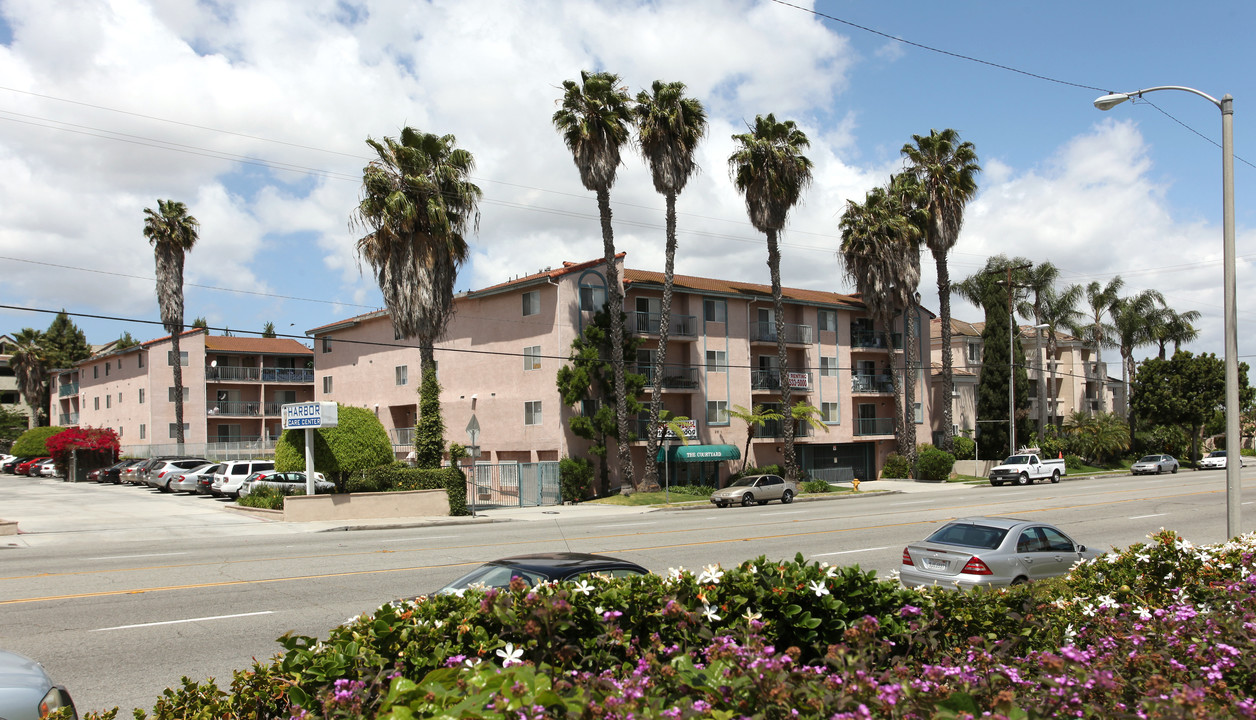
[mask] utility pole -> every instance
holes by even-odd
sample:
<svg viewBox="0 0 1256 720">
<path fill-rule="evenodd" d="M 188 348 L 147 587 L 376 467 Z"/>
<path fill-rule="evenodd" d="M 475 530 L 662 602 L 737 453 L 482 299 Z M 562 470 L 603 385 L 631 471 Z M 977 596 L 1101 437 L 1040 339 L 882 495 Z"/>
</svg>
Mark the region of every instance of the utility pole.
<svg viewBox="0 0 1256 720">
<path fill-rule="evenodd" d="M 1015 405 L 1015 395 L 1014 384 L 1015 378 L 1014 343 L 1018 328 L 1014 318 L 1013 307 L 1014 289 L 1031 287 L 1026 284 L 1013 284 L 1012 279 L 1012 271 L 1026 270 L 1032 267 L 1031 262 L 1020 265 L 1006 267 L 1006 281 L 995 281 L 999 284 L 1004 284 L 1007 288 L 1009 323 L 1009 374 L 1008 379 L 1009 401 L 1009 456 L 1016 454 Z M 986 273 L 1000 272 L 997 270 L 991 270 Z"/>
</svg>

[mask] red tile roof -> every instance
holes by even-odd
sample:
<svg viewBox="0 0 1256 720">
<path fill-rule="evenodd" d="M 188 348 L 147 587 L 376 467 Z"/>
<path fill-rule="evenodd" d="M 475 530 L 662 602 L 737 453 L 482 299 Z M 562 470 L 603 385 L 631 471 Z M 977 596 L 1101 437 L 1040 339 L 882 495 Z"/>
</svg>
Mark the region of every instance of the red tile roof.
<svg viewBox="0 0 1256 720">
<path fill-rule="evenodd" d="M 205 340 L 206 351 L 263 354 L 298 354 L 313 355 L 312 350 L 296 340 L 287 338 L 282 338 L 207 336 Z"/>
<path fill-rule="evenodd" d="M 760 297 L 771 297 L 771 285 L 679 275 L 674 275 L 674 286 L 681 289 Z M 861 308 L 865 307 L 858 296 L 838 293 L 792 288 L 782 288 L 783 297 L 790 300 L 827 304 L 846 305 Z M 630 286 L 634 284 L 663 286 L 665 273 L 630 269 L 625 269 L 624 274 L 626 283 Z"/>
</svg>

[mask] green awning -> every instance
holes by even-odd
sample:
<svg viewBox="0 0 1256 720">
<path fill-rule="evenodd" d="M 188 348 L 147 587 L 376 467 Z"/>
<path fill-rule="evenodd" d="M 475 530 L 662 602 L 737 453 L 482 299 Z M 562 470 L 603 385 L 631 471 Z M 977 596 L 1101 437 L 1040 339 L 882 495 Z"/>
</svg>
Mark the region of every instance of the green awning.
<svg viewBox="0 0 1256 720">
<path fill-rule="evenodd" d="M 739 448 L 732 445 L 681 445 L 677 444 L 666 448 L 660 447 L 656 460 L 662 463 L 665 459 L 665 451 L 667 462 L 714 462 L 741 458 Z"/>
</svg>

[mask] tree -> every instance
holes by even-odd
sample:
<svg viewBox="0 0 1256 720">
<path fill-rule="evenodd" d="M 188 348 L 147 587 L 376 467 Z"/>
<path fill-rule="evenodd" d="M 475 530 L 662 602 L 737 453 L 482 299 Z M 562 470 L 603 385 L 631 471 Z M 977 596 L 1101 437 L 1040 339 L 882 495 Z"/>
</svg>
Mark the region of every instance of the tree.
<svg viewBox="0 0 1256 720">
<path fill-rule="evenodd" d="M 977 189 L 975 177 L 980 171 L 974 145 L 966 141 L 961 142 L 958 133 L 951 128 L 940 132 L 932 129 L 929 136 L 913 135 L 914 144 L 905 144 L 900 152 L 908 159 L 907 172 L 915 176 L 924 191 L 922 206 L 928 216 L 924 240 L 934 257 L 936 267 L 942 335 L 943 398 L 951 398 L 954 392 L 950 300 L 951 290 L 947 255 L 957 242 L 966 204 L 975 197 Z M 953 425 L 952 407 L 949 401 L 943 403 L 944 451 L 952 450 Z"/>
<path fill-rule="evenodd" d="M 194 319 L 190 326 L 190 327 L 194 328 L 198 328 L 208 330 L 208 324 L 206 318 L 203 316 L 199 316 Z"/>
<path fill-rule="evenodd" d="M 86 339 L 85 333 L 71 321 L 66 311 L 63 310 L 57 314 L 47 330 L 43 333 L 43 343 L 45 350 L 47 366 L 50 369 L 67 369 L 91 356 L 91 348 Z"/>
<path fill-rule="evenodd" d="M 1105 410 L 1107 375 L 1102 362 L 1102 349 L 1117 347 L 1112 339 L 1116 332 L 1111 323 L 1105 320 L 1113 303 L 1117 300 L 1124 282 L 1119 275 L 1113 277 L 1105 286 L 1093 280 L 1086 288 L 1086 298 L 1091 310 L 1090 324 L 1084 328 L 1082 339 L 1085 345 L 1094 350 L 1096 367 L 1101 368 L 1104 375 L 1101 379 L 1098 407 L 1099 413 Z"/>
<path fill-rule="evenodd" d="M 1176 352 L 1170 359 L 1149 358 L 1141 362 L 1140 369 L 1132 383 L 1130 408 L 1133 417 L 1140 423 L 1176 426 L 1186 432 L 1190 439 L 1192 461 L 1199 457 L 1199 445 L 1204 427 L 1225 407 L 1225 387 L 1224 360 L 1211 353 L 1196 355 L 1186 351 Z M 1239 382 L 1240 406 L 1248 410 L 1256 398 L 1256 390 L 1248 386 L 1248 363 L 1239 363 Z"/>
<path fill-rule="evenodd" d="M 125 330 L 115 343 L 115 348 L 118 350 L 122 350 L 137 346 L 141 343 Z"/>
<path fill-rule="evenodd" d="M 47 414 L 49 410 L 47 353 L 44 344 L 43 333 L 30 328 L 25 328 L 13 336 L 14 342 L 9 363 L 16 378 L 19 392 L 30 408 L 33 426 L 41 426 L 48 422 Z"/>
<path fill-rule="evenodd" d="M 568 364 L 560 368 L 556 378 L 557 387 L 564 404 L 569 407 L 578 406 L 580 410 L 569 418 L 568 423 L 574 434 L 593 443 L 588 451 L 600 459 L 601 496 L 610 494 L 610 478 L 607 456 L 611 439 L 619 441 L 619 426 L 616 416 L 617 399 L 615 395 L 613 374 L 607 362 L 608 356 L 613 356 L 610 334 L 610 320 L 605 309 L 596 312 L 592 321 L 572 343 Z M 635 415 L 642 408 L 637 398 L 645 384 L 645 375 L 625 372 L 624 381 L 628 396 L 626 404 L 627 410 Z M 626 337 L 621 344 L 620 360 L 634 356 L 641 341 L 638 337 Z M 630 435 L 618 444 L 627 445 Z M 646 458 L 646 463 L 655 462 L 654 458 Z"/>
<path fill-rule="evenodd" d="M 154 247 L 156 266 L 156 291 L 163 325 L 171 337 L 175 408 L 176 442 L 181 448 L 185 441 L 182 372 L 180 336 L 183 331 L 184 310 L 183 279 L 185 254 L 193 248 L 199 237 L 199 222 L 189 214 L 186 206 L 181 202 L 158 199 L 158 212 L 145 207 L 144 235 Z"/>
<path fill-rule="evenodd" d="M 15 440 L 30 427 L 30 419 L 24 414 L 0 404 L 0 450 L 7 452 Z"/>
<path fill-rule="evenodd" d="M 781 413 L 757 404 L 751 411 L 740 405 L 734 405 L 732 409 L 728 411 L 730 416 L 738 419 L 746 423 L 746 443 L 741 472 L 745 472 L 749 462 L 750 448 L 756 429 L 765 425 L 770 422 L 777 422 L 783 419 Z"/>
<path fill-rule="evenodd" d="M 57 426 L 42 426 L 28 429 L 17 438 L 11 449 L 13 455 L 23 457 L 30 457 L 47 456 L 51 454 L 47 445 L 47 440 L 65 430 L 65 428 Z"/>
<path fill-rule="evenodd" d="M 435 368 L 429 366 L 422 369 L 423 375 L 419 393 L 420 397 L 419 403 L 420 411 L 415 430 L 414 445 L 416 467 L 435 469 L 440 467 L 445 449 L 444 431 L 445 427 L 440 409 L 440 386 Z"/>
<path fill-rule="evenodd" d="M 1034 265 L 1025 272 L 1030 297 L 1022 300 L 1016 310 L 1021 316 L 1033 318 L 1035 325 L 1048 324 L 1045 318 L 1047 294 L 1053 292 L 1054 286 L 1059 276 L 1059 270 L 1050 261 Z M 1049 395 L 1040 347 L 1036 345 L 1035 349 L 1036 379 L 1038 398 L 1037 436 L 1039 444 L 1043 441 L 1048 417 Z"/>
<path fill-rule="evenodd" d="M 812 181 L 812 162 L 803 153 L 809 146 L 809 140 L 793 121 L 777 121 L 773 114 L 757 116 L 749 132 L 732 136 L 736 147 L 728 162 L 735 186 L 744 197 L 751 225 L 766 235 L 773 304 L 774 326 L 778 357 L 782 410 L 789 415 L 791 404 L 791 387 L 789 381 L 780 268 L 779 236 L 787 221 L 789 211 L 801 201 L 803 191 Z M 784 423 L 784 460 L 786 480 L 797 481 L 798 471 L 794 448 L 794 429 L 792 423 Z"/>
<path fill-rule="evenodd" d="M 264 325 L 261 337 L 266 338 L 276 338 L 277 335 L 274 323 L 268 320 Z"/>
<path fill-rule="evenodd" d="M 618 75 L 606 72 L 590 73 L 582 70 L 580 82 L 566 79 L 560 108 L 552 115 L 552 122 L 571 153 L 584 187 L 596 194 L 603 242 L 611 348 L 624 345 L 623 290 L 617 266 L 609 198 L 621 160 L 621 148 L 630 140 L 631 100 Z M 623 481 L 636 487 L 628 438 L 629 396 L 623 357 L 618 353 L 611 353 L 616 428 L 618 465 Z"/>
<path fill-rule="evenodd" d="M 1085 317 L 1077 308 L 1083 292 L 1080 285 L 1075 284 L 1069 286 L 1062 291 L 1058 291 L 1053 288 L 1047 288 L 1041 295 L 1041 314 L 1038 318 L 1038 324 L 1045 324 L 1046 346 L 1047 357 L 1051 360 L 1057 359 L 1059 335 L 1062 328 L 1078 334 L 1078 325 Z M 1056 381 L 1057 365 L 1051 361 L 1049 388 L 1044 399 L 1048 402 L 1059 394 L 1059 387 Z"/>
<path fill-rule="evenodd" d="M 1188 311 L 1184 313 L 1178 313 L 1172 309 L 1166 307 L 1159 313 L 1152 324 L 1151 331 L 1152 336 L 1158 347 L 1158 356 L 1161 360 L 1166 359 L 1166 347 L 1168 343 L 1173 343 L 1175 353 L 1180 351 L 1183 343 L 1192 342 L 1198 338 L 1199 333 L 1193 324 L 1203 316 L 1197 311 Z"/>
<path fill-rule="evenodd" d="M 334 482 L 338 491 L 342 491 L 349 476 L 355 473 L 395 462 L 392 445 L 382 424 L 369 409 L 338 404 L 338 425 L 333 427 L 314 430 L 314 468 Z M 284 472 L 305 470 L 305 431 L 301 429 L 289 429 L 284 431 L 276 445 L 275 454 L 275 470 Z"/>
<path fill-rule="evenodd" d="M 1131 446 L 1129 428 L 1124 419 L 1114 413 L 1104 412 L 1092 414 L 1081 411 L 1073 411 L 1064 423 L 1065 429 L 1072 441 L 1071 445 L 1074 450 L 1093 464 L 1110 463 Z"/>
<path fill-rule="evenodd" d="M 633 113 L 636 120 L 638 142 L 649 167 L 656 192 L 664 195 L 666 203 L 666 231 L 664 283 L 659 330 L 658 350 L 655 357 L 654 384 L 650 407 L 650 427 L 658 423 L 662 410 L 662 385 L 670 331 L 670 312 L 674 281 L 674 266 L 676 247 L 676 197 L 684 188 L 690 176 L 698 169 L 694 157 L 698 144 L 706 133 L 707 122 L 704 108 L 698 100 L 684 96 L 685 86 L 682 82 L 665 83 L 657 80 L 652 84 L 652 93 L 639 92 Z M 658 440 L 654 433 L 650 433 L 647 440 L 644 486 L 647 490 L 657 487 L 657 464 L 650 460 L 657 456 Z"/>
<path fill-rule="evenodd" d="M 439 136 L 406 126 L 401 130 L 399 140 L 387 137 L 380 141 L 369 138 L 365 141 L 377 154 L 364 169 L 360 201 L 352 216 L 350 225 L 366 232 L 356 243 L 357 252 L 373 269 L 398 339 L 419 338 L 421 372 L 434 365 L 434 344 L 444 333 L 453 314 L 454 285 L 458 269 L 469 253 L 465 235 L 470 227 L 478 232 L 480 188 L 469 180 L 476 164 L 470 151 L 457 147 L 454 135 Z"/>
</svg>

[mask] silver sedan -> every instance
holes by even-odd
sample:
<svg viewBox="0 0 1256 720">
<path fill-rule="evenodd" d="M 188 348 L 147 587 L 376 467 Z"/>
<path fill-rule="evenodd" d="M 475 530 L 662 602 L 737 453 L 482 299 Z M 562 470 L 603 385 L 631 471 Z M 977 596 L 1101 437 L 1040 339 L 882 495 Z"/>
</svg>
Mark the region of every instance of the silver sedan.
<svg viewBox="0 0 1256 720">
<path fill-rule="evenodd" d="M 1179 468 L 1179 464 L 1177 460 L 1170 455 L 1149 455 L 1143 457 L 1131 466 L 1131 473 L 1134 475 L 1147 474 L 1160 474 L 1164 472 L 1177 473 Z"/>
<path fill-rule="evenodd" d="M 718 507 L 722 508 L 739 501 L 744 507 L 753 504 L 765 505 L 772 500 L 779 500 L 785 504 L 791 503 L 797 492 L 796 483 L 789 482 L 776 475 L 756 475 L 739 478 L 728 486 L 712 493 L 709 500 Z"/>
<path fill-rule="evenodd" d="M 968 517 L 951 521 L 922 541 L 908 545 L 903 551 L 899 580 L 907 587 L 934 585 L 963 589 L 979 587 L 1003 587 L 1066 574 L 1077 561 L 1103 554 L 1075 542 L 1056 526 L 1045 523 L 1011 518 L 987 517 Z"/>
</svg>

